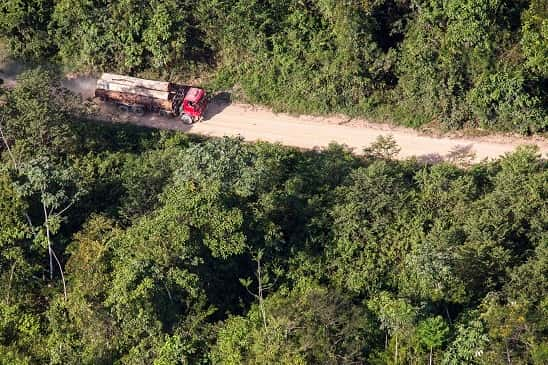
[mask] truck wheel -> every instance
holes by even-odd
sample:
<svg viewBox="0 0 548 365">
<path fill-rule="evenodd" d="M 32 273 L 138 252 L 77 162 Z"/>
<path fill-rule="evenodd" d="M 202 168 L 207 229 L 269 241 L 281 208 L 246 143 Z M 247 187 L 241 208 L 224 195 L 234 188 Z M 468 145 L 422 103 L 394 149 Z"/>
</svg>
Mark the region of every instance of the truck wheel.
<svg viewBox="0 0 548 365">
<path fill-rule="evenodd" d="M 120 111 L 125 113 L 129 111 L 129 108 L 125 105 L 119 105 L 118 108 Z"/>
<path fill-rule="evenodd" d="M 134 110 L 135 114 L 139 115 L 140 116 L 144 115 L 144 108 L 139 106 L 140 107 L 135 107 Z"/>
<path fill-rule="evenodd" d="M 183 114 L 181 117 L 182 122 L 187 125 L 189 125 L 193 124 L 193 118 L 186 114 Z"/>
<path fill-rule="evenodd" d="M 162 117 L 166 117 L 167 115 L 167 114 L 164 110 L 160 110 L 159 113 L 160 116 Z"/>
</svg>

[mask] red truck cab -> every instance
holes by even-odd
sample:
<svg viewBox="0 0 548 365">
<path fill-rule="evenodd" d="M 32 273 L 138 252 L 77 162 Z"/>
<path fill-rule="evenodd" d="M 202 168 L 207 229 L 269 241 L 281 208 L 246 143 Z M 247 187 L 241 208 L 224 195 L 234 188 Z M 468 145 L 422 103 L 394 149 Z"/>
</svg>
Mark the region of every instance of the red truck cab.
<svg viewBox="0 0 548 365">
<path fill-rule="evenodd" d="M 206 100 L 205 96 L 206 94 L 204 90 L 200 88 L 191 87 L 187 92 L 183 100 L 181 108 L 181 117 L 185 122 L 185 119 L 191 119 L 191 123 L 199 119 L 202 115 L 206 106 Z"/>
</svg>

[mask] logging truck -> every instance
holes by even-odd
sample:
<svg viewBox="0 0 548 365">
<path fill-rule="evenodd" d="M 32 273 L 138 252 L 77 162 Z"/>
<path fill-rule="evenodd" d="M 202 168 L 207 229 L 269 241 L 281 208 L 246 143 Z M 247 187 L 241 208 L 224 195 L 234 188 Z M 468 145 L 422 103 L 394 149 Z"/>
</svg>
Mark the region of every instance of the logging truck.
<svg viewBox="0 0 548 365">
<path fill-rule="evenodd" d="M 202 88 L 166 82 L 149 80 L 115 74 L 105 73 L 97 81 L 97 85 L 94 95 L 102 101 L 115 104 L 121 112 L 132 112 L 142 116 L 145 112 L 153 112 L 158 113 L 162 116 L 178 116 L 186 124 L 191 124 L 201 120 L 207 104 L 206 93 Z"/>
</svg>

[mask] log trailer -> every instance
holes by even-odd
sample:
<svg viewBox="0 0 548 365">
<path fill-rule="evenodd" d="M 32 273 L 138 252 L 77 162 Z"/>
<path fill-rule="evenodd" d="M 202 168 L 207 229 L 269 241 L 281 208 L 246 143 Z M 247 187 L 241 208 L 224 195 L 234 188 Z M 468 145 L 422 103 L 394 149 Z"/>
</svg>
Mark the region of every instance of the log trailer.
<svg viewBox="0 0 548 365">
<path fill-rule="evenodd" d="M 149 80 L 115 74 L 105 73 L 97 81 L 97 85 L 94 95 L 102 101 L 116 104 L 118 109 L 125 112 L 133 112 L 141 116 L 146 112 L 153 112 L 158 113 L 162 116 L 178 116 L 186 124 L 191 124 L 201 120 L 207 103 L 205 90 L 197 87 L 176 84 L 174 83 Z"/>
</svg>

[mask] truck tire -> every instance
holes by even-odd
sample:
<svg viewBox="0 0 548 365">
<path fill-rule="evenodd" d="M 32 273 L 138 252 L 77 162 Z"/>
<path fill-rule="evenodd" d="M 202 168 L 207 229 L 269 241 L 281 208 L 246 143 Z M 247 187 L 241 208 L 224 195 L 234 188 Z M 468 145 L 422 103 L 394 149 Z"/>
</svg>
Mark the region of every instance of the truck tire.
<svg viewBox="0 0 548 365">
<path fill-rule="evenodd" d="M 140 116 L 144 115 L 145 111 L 143 107 L 142 106 L 138 106 L 134 108 L 135 115 L 136 114 Z"/>
<path fill-rule="evenodd" d="M 192 117 L 186 114 L 183 114 L 181 117 L 182 122 L 187 125 L 189 125 L 193 124 L 193 120 Z"/>
<path fill-rule="evenodd" d="M 129 108 L 125 105 L 122 104 L 118 105 L 119 112 L 120 111 L 124 113 L 128 112 L 129 110 Z"/>
</svg>

